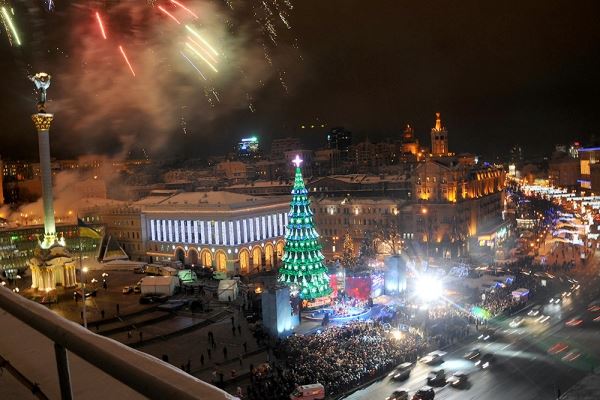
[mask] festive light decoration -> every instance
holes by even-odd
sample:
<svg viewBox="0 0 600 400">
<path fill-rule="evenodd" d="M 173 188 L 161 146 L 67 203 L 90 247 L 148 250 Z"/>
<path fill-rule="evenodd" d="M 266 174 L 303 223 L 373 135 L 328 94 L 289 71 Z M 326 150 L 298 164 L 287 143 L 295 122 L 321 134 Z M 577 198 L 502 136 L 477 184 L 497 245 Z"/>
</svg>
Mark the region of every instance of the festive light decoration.
<svg viewBox="0 0 600 400">
<path fill-rule="evenodd" d="M 322 247 L 318 234 L 314 226 L 313 215 L 308 197 L 308 192 L 305 186 L 300 166 L 301 161 L 298 156 L 294 163 L 296 165 L 295 178 L 290 205 L 289 220 L 286 228 L 283 260 L 283 265 L 279 270 L 279 281 L 287 285 L 298 288 L 301 299 L 310 300 L 330 295 L 332 291 L 327 273 L 327 269 L 323 262 L 324 257 L 321 251 Z"/>
</svg>

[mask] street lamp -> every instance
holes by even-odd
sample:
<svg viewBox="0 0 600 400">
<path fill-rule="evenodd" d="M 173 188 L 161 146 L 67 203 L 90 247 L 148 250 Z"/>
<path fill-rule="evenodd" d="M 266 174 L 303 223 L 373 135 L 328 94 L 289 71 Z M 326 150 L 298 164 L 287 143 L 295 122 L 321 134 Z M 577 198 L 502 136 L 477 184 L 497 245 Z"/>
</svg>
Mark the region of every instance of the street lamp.
<svg viewBox="0 0 600 400">
<path fill-rule="evenodd" d="M 429 248 L 430 234 L 429 217 L 426 215 L 428 214 L 428 210 L 426 207 L 422 207 L 421 210 L 421 214 L 428 217 L 427 218 L 426 231 L 426 264 L 427 268 L 428 268 L 429 260 Z"/>
<path fill-rule="evenodd" d="M 83 320 L 84 328 L 88 329 L 87 328 L 87 317 L 86 302 L 85 289 L 86 281 L 85 274 L 89 271 L 88 267 L 83 267 L 82 270 L 82 274 L 85 276 L 82 276 L 83 285 L 82 287 L 82 291 L 83 311 Z"/>
</svg>

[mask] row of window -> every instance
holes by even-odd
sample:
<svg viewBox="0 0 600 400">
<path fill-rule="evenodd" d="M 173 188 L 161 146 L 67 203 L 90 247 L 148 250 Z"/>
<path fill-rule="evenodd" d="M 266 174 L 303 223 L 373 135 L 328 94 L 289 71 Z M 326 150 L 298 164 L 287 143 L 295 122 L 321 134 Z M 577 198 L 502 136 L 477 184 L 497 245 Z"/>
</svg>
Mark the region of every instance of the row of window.
<svg viewBox="0 0 600 400">
<path fill-rule="evenodd" d="M 151 241 L 180 243 L 218 245 L 236 245 L 283 236 L 288 220 L 287 212 L 231 221 L 170 220 L 163 220 L 149 219 Z"/>
</svg>

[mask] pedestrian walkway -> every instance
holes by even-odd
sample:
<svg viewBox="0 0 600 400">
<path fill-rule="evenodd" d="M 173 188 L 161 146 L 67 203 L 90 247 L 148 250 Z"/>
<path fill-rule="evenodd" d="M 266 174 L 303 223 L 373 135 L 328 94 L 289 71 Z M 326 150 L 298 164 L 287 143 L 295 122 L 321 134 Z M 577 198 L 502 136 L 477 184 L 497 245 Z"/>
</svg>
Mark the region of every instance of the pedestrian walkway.
<svg viewBox="0 0 600 400">
<path fill-rule="evenodd" d="M 153 341 L 146 341 L 144 331 L 144 341 L 140 346 L 135 345 L 139 350 L 165 360 L 177 367 L 187 370 L 193 375 L 207 382 L 220 381 L 222 375 L 224 387 L 228 388 L 233 385 L 233 390 L 240 381 L 249 376 L 251 366 L 255 367 L 269 360 L 268 354 L 263 346 L 259 346 L 253 335 L 249 325 L 241 313 L 236 310 L 225 314 L 221 311 L 199 323 L 191 330 L 183 332 L 173 336 Z M 160 324 L 172 324 L 171 319 Z"/>
</svg>

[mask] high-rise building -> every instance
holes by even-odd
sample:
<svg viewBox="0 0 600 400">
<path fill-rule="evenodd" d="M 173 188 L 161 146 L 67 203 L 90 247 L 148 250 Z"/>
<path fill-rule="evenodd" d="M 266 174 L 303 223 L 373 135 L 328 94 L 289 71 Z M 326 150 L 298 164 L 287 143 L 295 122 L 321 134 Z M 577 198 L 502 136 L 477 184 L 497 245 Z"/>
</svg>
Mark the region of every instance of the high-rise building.
<svg viewBox="0 0 600 400">
<path fill-rule="evenodd" d="M 521 146 L 517 145 L 515 145 L 510 149 L 509 154 L 510 158 L 509 160 L 511 164 L 517 164 L 522 163 L 524 159 L 523 150 Z"/>
<path fill-rule="evenodd" d="M 255 135 L 254 137 L 242 138 L 241 141 L 236 145 L 235 149 L 238 159 L 256 159 L 260 158 L 260 148 L 258 139 Z"/>
<path fill-rule="evenodd" d="M 342 127 L 336 127 L 331 130 L 327 135 L 328 147 L 331 149 L 336 149 L 340 151 L 340 156 L 341 160 L 346 161 L 348 158 L 349 150 L 352 144 L 352 133 Z"/>
<path fill-rule="evenodd" d="M 404 130 L 402 135 L 401 146 L 401 153 L 409 153 L 415 155 L 419 154 L 420 149 L 418 140 L 414 136 L 414 128 L 409 124 L 407 124 Z"/>
<path fill-rule="evenodd" d="M 444 156 L 449 154 L 448 146 L 448 133 L 445 127 L 442 126 L 441 115 L 438 111 L 436 114 L 436 120 L 435 127 L 431 131 L 431 151 L 434 156 Z"/>
</svg>

